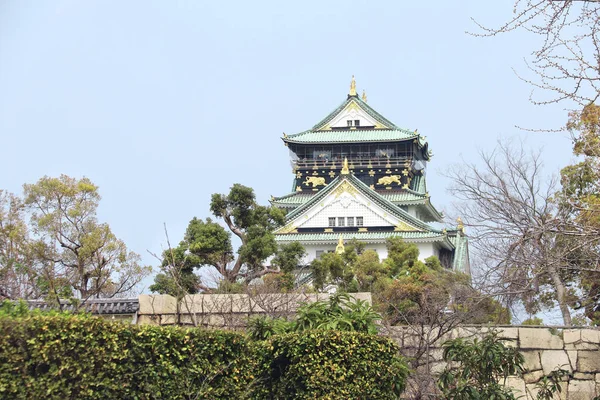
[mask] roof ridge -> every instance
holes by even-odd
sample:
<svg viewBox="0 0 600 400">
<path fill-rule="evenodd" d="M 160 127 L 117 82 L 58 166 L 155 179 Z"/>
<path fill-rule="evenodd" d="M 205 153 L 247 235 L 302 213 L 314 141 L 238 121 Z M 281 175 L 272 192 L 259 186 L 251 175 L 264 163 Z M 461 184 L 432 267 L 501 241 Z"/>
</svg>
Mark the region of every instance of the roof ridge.
<svg viewBox="0 0 600 400">
<path fill-rule="evenodd" d="M 300 195 L 304 195 L 308 196 L 313 194 L 311 193 L 306 193 L 292 192 L 290 193 L 279 197 L 275 197 L 270 201 L 275 201 L 292 197 Z"/>
</svg>

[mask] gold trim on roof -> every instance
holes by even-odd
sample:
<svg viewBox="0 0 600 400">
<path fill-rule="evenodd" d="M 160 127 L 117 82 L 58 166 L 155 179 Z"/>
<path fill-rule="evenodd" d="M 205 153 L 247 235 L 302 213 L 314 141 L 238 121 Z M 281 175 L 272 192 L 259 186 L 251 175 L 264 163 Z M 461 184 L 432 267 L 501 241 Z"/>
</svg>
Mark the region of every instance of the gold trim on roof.
<svg viewBox="0 0 600 400">
<path fill-rule="evenodd" d="M 402 221 L 399 221 L 397 225 L 395 226 L 394 231 L 419 231 L 416 228 Z"/>
<path fill-rule="evenodd" d="M 353 74 L 350 86 L 350 90 L 349 95 L 351 96 L 355 96 L 357 95 L 356 90 L 356 82 Z"/>
<path fill-rule="evenodd" d="M 347 158 L 345 157 L 343 162 L 343 166 L 341 172 L 342 175 L 346 175 L 349 174 L 349 167 Z"/>
<path fill-rule="evenodd" d="M 367 97 L 366 92 L 367 91 L 363 90 L 362 97 L 362 102 L 363 100 L 366 104 L 367 102 Z"/>
<path fill-rule="evenodd" d="M 354 197 L 355 197 L 358 192 L 353 186 L 346 181 L 345 180 L 332 192 L 334 193 L 336 198 L 338 197 L 344 193 L 348 193 Z"/>
</svg>

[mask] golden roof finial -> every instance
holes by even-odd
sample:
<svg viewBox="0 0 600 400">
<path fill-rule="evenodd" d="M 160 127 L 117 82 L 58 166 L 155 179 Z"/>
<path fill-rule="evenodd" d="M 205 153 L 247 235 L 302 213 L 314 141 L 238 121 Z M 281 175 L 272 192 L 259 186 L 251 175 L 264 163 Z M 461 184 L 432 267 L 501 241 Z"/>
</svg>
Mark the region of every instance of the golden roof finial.
<svg viewBox="0 0 600 400">
<path fill-rule="evenodd" d="M 338 245 L 336 247 L 335 252 L 338 254 L 343 254 L 345 250 L 343 238 L 341 234 L 338 241 Z"/>
<path fill-rule="evenodd" d="M 345 175 L 349 174 L 349 170 L 348 161 L 346 157 L 345 157 L 343 162 L 343 166 L 341 172 L 341 174 Z"/>
<path fill-rule="evenodd" d="M 350 91 L 349 95 L 351 96 L 355 96 L 357 95 L 356 90 L 356 84 L 355 79 L 353 74 L 350 86 Z"/>
<path fill-rule="evenodd" d="M 367 97 L 366 92 L 364 89 L 362 95 L 362 99 L 366 104 L 367 102 Z"/>
<path fill-rule="evenodd" d="M 287 138 L 288 136 L 284 131 L 283 134 L 283 138 Z"/>
<path fill-rule="evenodd" d="M 460 216 L 456 219 L 457 225 L 457 230 L 461 231 L 459 232 L 464 232 L 464 224 Z"/>
</svg>

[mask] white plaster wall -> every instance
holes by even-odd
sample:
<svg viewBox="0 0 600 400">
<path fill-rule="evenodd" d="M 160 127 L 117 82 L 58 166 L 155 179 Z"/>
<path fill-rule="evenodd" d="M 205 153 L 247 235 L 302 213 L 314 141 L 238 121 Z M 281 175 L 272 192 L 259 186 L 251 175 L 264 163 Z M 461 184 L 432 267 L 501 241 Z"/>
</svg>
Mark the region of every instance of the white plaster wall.
<svg viewBox="0 0 600 400">
<path fill-rule="evenodd" d="M 320 210 L 301 223 L 298 227 L 303 227 L 324 228 L 329 226 L 328 221 L 329 217 L 335 217 L 337 227 L 337 217 L 363 217 L 363 226 L 367 227 L 378 226 L 393 226 L 388 215 L 380 210 L 368 206 L 369 203 L 365 203 L 346 194 L 344 194 L 330 203 L 317 206 Z"/>
<path fill-rule="evenodd" d="M 407 209 L 407 211 L 411 216 L 416 217 L 417 217 L 417 207 L 415 206 L 408 206 Z"/>
<path fill-rule="evenodd" d="M 306 265 L 316 258 L 316 254 L 317 250 L 334 251 L 338 243 L 333 244 L 304 244 L 305 250 L 307 254 L 303 260 L 304 265 Z M 437 256 L 439 252 L 434 243 L 416 243 L 419 250 L 419 259 L 424 260 L 433 255 Z M 375 250 L 381 260 L 386 259 L 388 254 L 385 243 L 366 243 L 366 249 Z"/>
<path fill-rule="evenodd" d="M 353 107 L 349 106 L 339 114 L 332 121 L 330 125 L 332 127 L 347 127 L 347 120 L 352 120 L 354 125 L 354 120 L 360 120 L 360 126 L 374 126 L 377 124 L 375 120 L 366 113 L 357 107 Z"/>
</svg>

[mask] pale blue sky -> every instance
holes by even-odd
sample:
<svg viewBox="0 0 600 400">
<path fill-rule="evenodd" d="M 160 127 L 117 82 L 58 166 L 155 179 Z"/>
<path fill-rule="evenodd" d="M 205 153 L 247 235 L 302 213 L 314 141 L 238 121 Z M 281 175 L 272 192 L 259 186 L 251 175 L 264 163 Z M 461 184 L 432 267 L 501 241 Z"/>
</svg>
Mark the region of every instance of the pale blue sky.
<svg viewBox="0 0 600 400">
<path fill-rule="evenodd" d="M 160 252 L 164 239 L 162 223 L 167 223 L 173 243 L 179 241 L 191 217 L 209 217 L 208 205 L 211 192 L 226 192 L 235 181 L 255 188 L 259 202 L 266 204 L 269 196 L 289 193 L 292 179 L 288 152 L 279 137 L 309 128 L 345 100 L 351 76 L 355 74 L 359 92 L 366 88 L 370 105 L 398 125 L 426 135 L 434 155 L 427 172 L 432 202 L 442 211 L 451 203 L 441 171 L 462 158 L 473 159 L 477 149 L 492 149 L 498 137 L 521 136 L 533 147 L 543 146 L 548 172 L 555 172 L 571 160 L 570 142 L 565 135 L 524 133 L 513 126 L 558 127 L 567 120 L 562 107 L 536 107 L 527 102 L 531 88 L 516 77 L 511 68 L 525 72 L 524 58 L 537 44 L 523 32 L 490 39 L 475 38 L 464 33 L 475 28 L 470 16 L 492 25 L 510 17 L 513 0 L 493 1 L 269 1 L 206 2 L 202 1 L 0 0 L 0 188 L 21 194 L 22 183 L 33 183 L 44 175 L 86 176 L 101 187 L 100 219 L 109 223 L 114 232 L 149 263 L 157 264 L 145 251 Z"/>
</svg>

